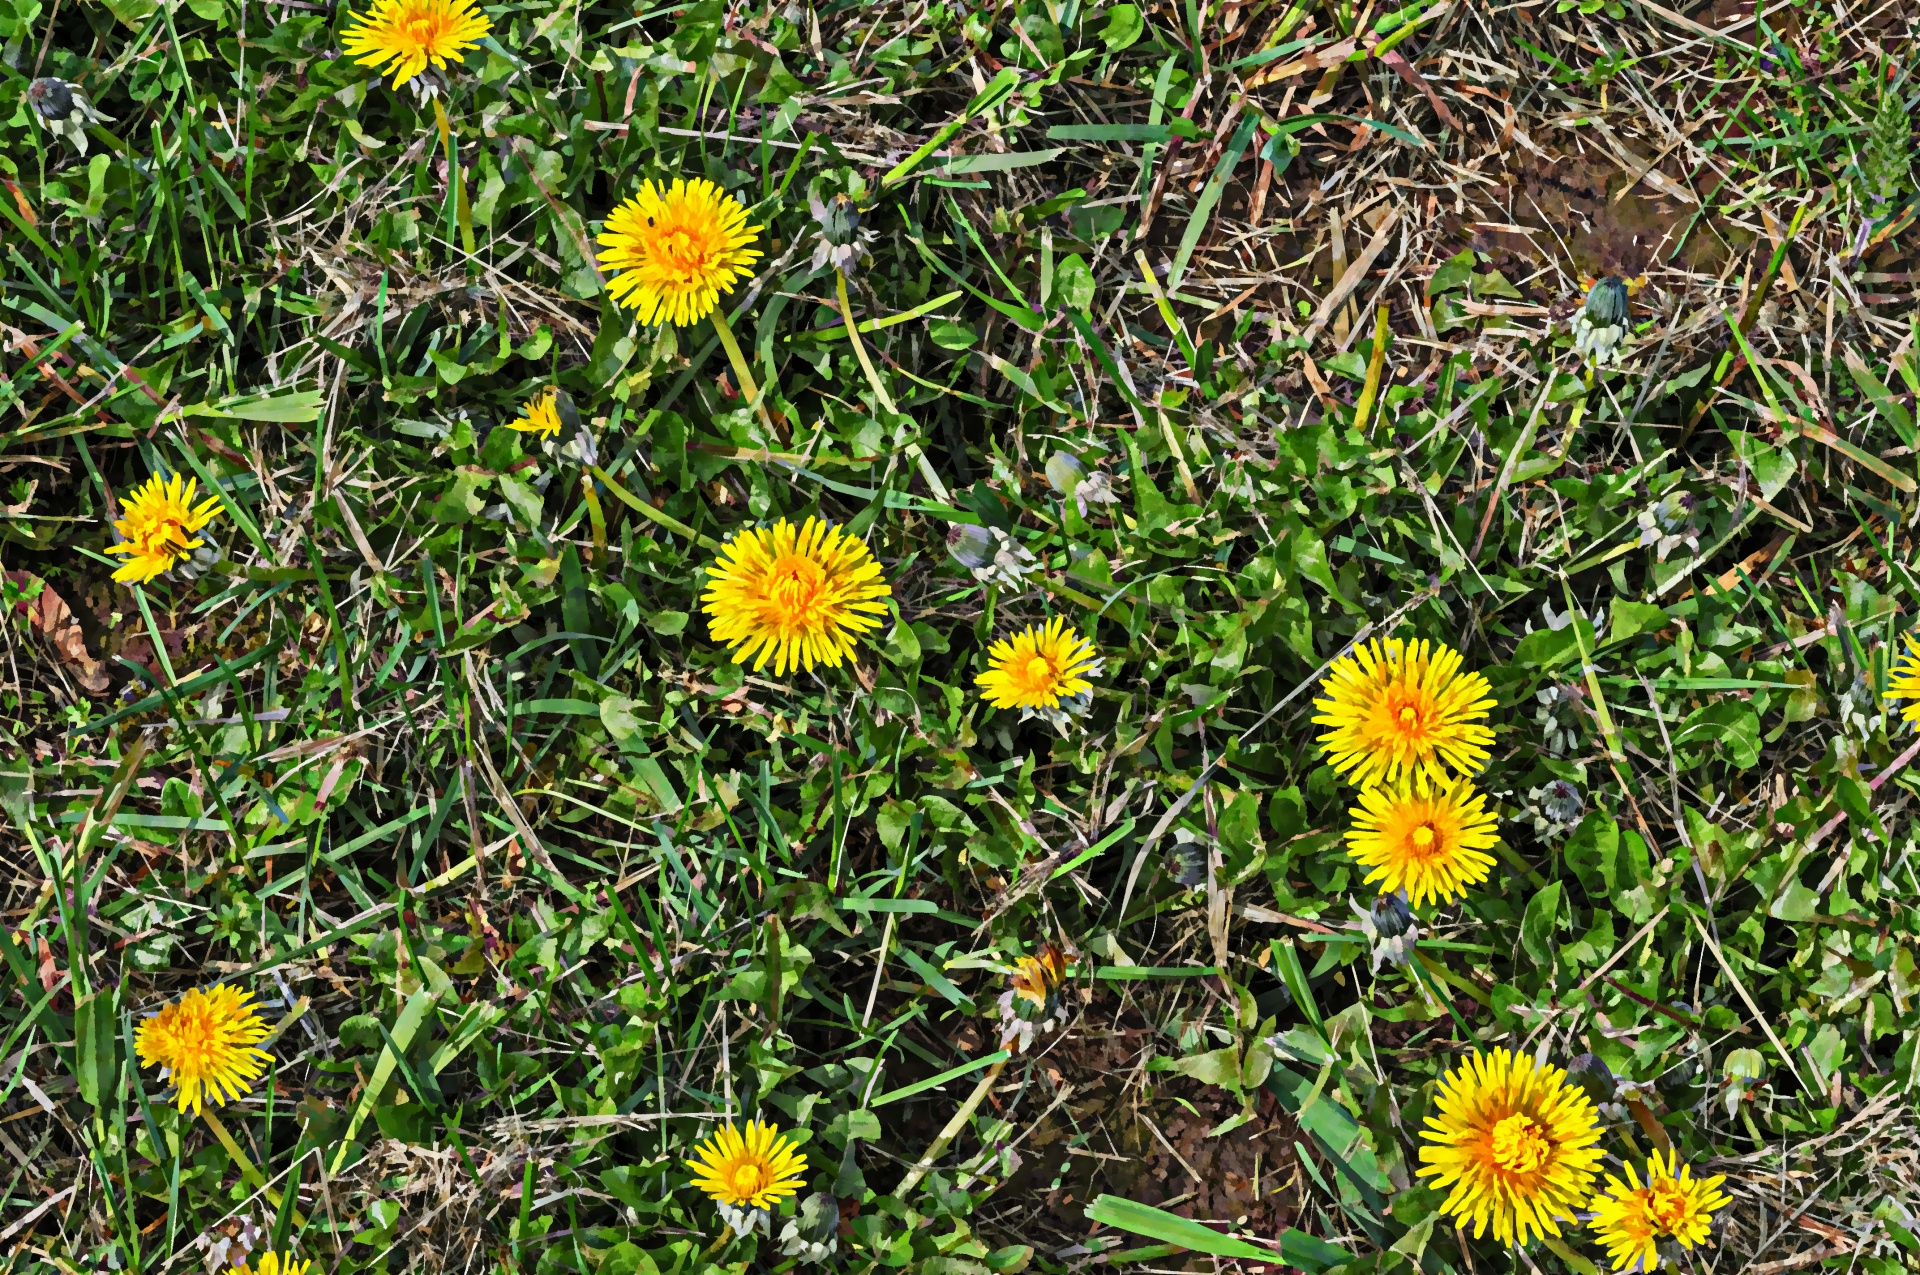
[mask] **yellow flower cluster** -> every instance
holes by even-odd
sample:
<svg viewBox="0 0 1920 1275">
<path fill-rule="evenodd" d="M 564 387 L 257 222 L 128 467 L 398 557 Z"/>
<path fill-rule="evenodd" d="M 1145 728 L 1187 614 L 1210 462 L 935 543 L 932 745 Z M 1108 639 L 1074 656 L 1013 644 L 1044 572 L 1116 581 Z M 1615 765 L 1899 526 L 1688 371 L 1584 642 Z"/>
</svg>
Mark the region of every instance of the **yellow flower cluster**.
<svg viewBox="0 0 1920 1275">
<path fill-rule="evenodd" d="M 1563 1071 L 1504 1048 L 1469 1058 L 1441 1080 L 1422 1135 L 1419 1175 L 1447 1192 L 1441 1210 L 1482 1238 L 1489 1230 L 1500 1243 L 1520 1245 L 1537 1235 L 1557 1237 L 1583 1207 L 1618 1270 L 1658 1266 L 1657 1240 L 1670 1239 L 1687 1249 L 1706 1240 L 1712 1212 L 1729 1201 L 1715 1191 L 1723 1178 L 1696 1182 L 1673 1155 L 1649 1160 L 1645 1186 L 1630 1165 L 1626 1184 L 1609 1177 L 1605 1193 L 1594 1194 L 1603 1132 L 1594 1103 Z M 1455 901 L 1491 874 L 1497 820 L 1470 780 L 1489 760 L 1491 687 L 1481 674 L 1463 671 L 1461 654 L 1437 642 L 1371 640 L 1332 664 L 1314 707 L 1328 764 L 1361 789 L 1346 838 L 1350 854 L 1384 894 L 1404 891 L 1412 904 Z M 1912 681 L 1920 696 L 1920 666 Z"/>
<path fill-rule="evenodd" d="M 1599 1144 L 1603 1131 L 1593 1101 L 1563 1071 L 1502 1047 L 1468 1059 L 1441 1079 L 1423 1132 L 1418 1175 L 1448 1193 L 1441 1210 L 1479 1238 L 1490 1231 L 1501 1244 L 1524 1245 L 1533 1235 L 1558 1237 L 1581 1209 L 1617 1270 L 1651 1271 L 1661 1263 L 1657 1243 L 1666 1239 L 1688 1250 L 1708 1241 L 1712 1214 L 1731 1200 L 1718 1190 L 1724 1177 L 1696 1180 L 1674 1151 L 1655 1151 L 1648 1161 L 1645 1183 L 1628 1163 L 1626 1183 L 1608 1175 L 1604 1191 L 1593 1189 L 1602 1157 Z"/>
<path fill-rule="evenodd" d="M 1450 902 L 1487 877 L 1495 860 L 1487 852 L 1496 844 L 1495 819 L 1468 779 L 1485 765 L 1493 732 L 1483 723 L 1493 703 L 1489 684 L 1481 674 L 1463 672 L 1461 654 L 1440 644 L 1390 638 L 1369 640 L 1331 665 L 1312 722 L 1327 728 L 1319 740 L 1330 766 L 1361 788 L 1347 840 L 1351 856 L 1369 871 L 1363 882 L 1389 894 L 1404 890 L 1412 904 Z"/>
<path fill-rule="evenodd" d="M 838 667 L 853 654 L 855 639 L 878 628 L 892 590 L 865 544 L 815 516 L 797 527 L 782 518 L 771 527 L 749 527 L 733 535 L 707 570 L 707 584 L 701 600 L 714 639 L 731 650 L 734 663 L 749 663 L 756 673 L 772 663 L 774 675 Z M 1094 646 L 1063 619 L 1056 617 L 1042 625 L 1031 625 L 990 647 L 986 669 L 974 679 L 987 703 L 997 708 L 1059 708 L 1063 700 L 1092 691 L 1086 674 L 1098 664 Z"/>
</svg>

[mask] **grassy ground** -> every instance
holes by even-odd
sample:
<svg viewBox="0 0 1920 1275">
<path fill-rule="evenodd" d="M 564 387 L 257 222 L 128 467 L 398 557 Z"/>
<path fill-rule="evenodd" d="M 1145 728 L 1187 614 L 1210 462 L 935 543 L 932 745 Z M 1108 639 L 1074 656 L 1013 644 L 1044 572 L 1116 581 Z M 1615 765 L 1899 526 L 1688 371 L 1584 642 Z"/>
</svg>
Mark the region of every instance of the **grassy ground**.
<svg viewBox="0 0 1920 1275">
<path fill-rule="evenodd" d="M 487 5 L 496 34 L 451 75 L 445 117 L 337 56 L 346 13 L 304 0 L 0 0 L 0 564 L 5 568 L 5 903 L 0 1232 L 9 1270 L 211 1270 L 266 1232 L 329 1272 L 512 1269 L 677 1275 L 812 1265 L 770 1237 L 727 1238 L 679 1160 L 721 1115 L 757 1111 L 803 1133 L 815 1176 L 793 1228 L 835 1270 L 967 1275 L 1210 1268 L 1149 1215 L 1086 1206 L 1110 1194 L 1232 1229 L 1306 1271 L 1586 1270 L 1537 1245 L 1521 1256 L 1459 1234 L 1409 1172 L 1435 1077 L 1476 1038 L 1564 1061 L 1595 1052 L 1620 1079 L 1606 1148 L 1618 1161 L 1668 1141 L 1735 1196 L 1694 1270 L 1892 1272 L 1915 1263 L 1913 731 L 1878 700 L 1916 603 L 1911 5 L 1564 0 L 1515 5 L 921 0 Z M 1375 962 L 1342 838 L 1349 796 L 1318 759 L 1309 703 L 1320 668 L 1361 635 L 1388 631 L 1449 641 L 1494 683 L 1501 867 L 1460 906 L 1421 909 L 1417 965 Z M 784 679 L 742 672 L 709 639 L 696 596 L 717 542 L 747 522 L 817 512 L 863 535 L 885 566 L 897 606 L 855 667 Z M 729 305 L 769 410 L 743 400 L 712 328 L 638 331 L 606 303 L 586 243 L 641 177 L 707 175 L 753 206 L 768 256 Z M 208 1122 L 178 1114 L 126 1049 L 139 1015 L 214 980 L 238 981 L 284 1018 L 270 1080 Z M 1082 733 L 987 710 L 972 685 L 990 640 L 1048 614 L 1070 617 L 1107 659 Z M 219 561 L 198 578 L 114 585 L 108 519 L 136 483 L 178 471 L 220 488 Z M 1012 960 L 1050 940 L 1074 952 L 1064 1025 L 1000 1067 L 998 1002 Z M 1587 275 L 1645 276 L 1622 364 L 1587 382 L 1566 332 Z M 849 291 L 865 357 L 847 341 L 809 203 L 857 206 L 870 258 Z M 1021 584 L 981 584 L 946 549 L 954 524 L 1002 528 L 1040 564 Z M 29 113 L 35 75 L 75 82 L 104 113 L 83 156 Z M 589 444 L 547 449 L 498 426 L 544 384 L 562 386 Z M 1118 504 L 1063 502 L 1046 476 L 1062 451 L 1110 478 Z"/>
</svg>

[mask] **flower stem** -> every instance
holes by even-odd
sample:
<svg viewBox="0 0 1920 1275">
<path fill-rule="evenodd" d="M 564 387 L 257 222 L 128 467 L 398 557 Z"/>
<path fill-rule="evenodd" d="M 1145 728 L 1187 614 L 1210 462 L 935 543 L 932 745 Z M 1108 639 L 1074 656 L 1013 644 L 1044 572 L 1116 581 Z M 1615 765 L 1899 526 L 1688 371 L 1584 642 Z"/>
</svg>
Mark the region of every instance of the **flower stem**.
<svg viewBox="0 0 1920 1275">
<path fill-rule="evenodd" d="M 1597 1268 L 1591 1260 L 1575 1252 L 1560 1238 L 1550 1235 L 1542 1234 L 1542 1242 L 1547 1248 L 1561 1258 L 1578 1275 L 1599 1275 Z"/>
<path fill-rule="evenodd" d="M 845 273 L 836 267 L 835 273 L 837 302 L 851 346 L 859 363 L 875 394 L 876 404 L 889 415 L 899 415 L 898 409 L 884 385 L 859 335 L 851 307 Z M 915 459 L 935 499 L 943 504 L 951 504 L 952 498 L 916 441 L 908 441 L 904 447 Z"/>
<path fill-rule="evenodd" d="M 711 318 L 718 337 L 728 357 L 739 384 L 740 391 L 756 409 L 761 420 L 771 435 L 785 442 L 788 436 L 776 429 L 761 391 L 758 387 L 743 352 L 732 331 L 726 317 L 723 305 L 717 304 L 711 312 Z"/>
<path fill-rule="evenodd" d="M 266 1178 L 254 1165 L 211 1108 L 203 1107 L 201 1113 L 203 1120 L 229 1155 L 244 1178 L 255 1184 L 276 1208 L 280 1207 L 282 1202 L 281 1194 L 268 1185 Z M 307 1223 L 305 1216 L 296 1208 L 293 1212 L 293 1219 L 296 1225 L 303 1226 Z"/>
<path fill-rule="evenodd" d="M 912 1166 L 893 1193 L 896 1198 L 904 1199 L 926 1174 L 945 1149 L 964 1127 L 1006 1065 L 1008 1059 L 1003 1058 L 989 1067 L 975 1088 L 917 1163 Z M 844 281 L 840 287 L 844 297 Z"/>
<path fill-rule="evenodd" d="M 704 1252 L 703 1259 L 710 1259 L 734 1236 L 732 1225 L 723 1225 L 722 1230 L 713 1242 Z"/>
<path fill-rule="evenodd" d="M 716 552 L 722 547 L 720 542 L 707 535 L 698 532 L 631 493 L 608 473 L 596 465 L 587 465 L 585 469 L 607 487 L 609 493 L 637 512 L 666 528 Z"/>
</svg>

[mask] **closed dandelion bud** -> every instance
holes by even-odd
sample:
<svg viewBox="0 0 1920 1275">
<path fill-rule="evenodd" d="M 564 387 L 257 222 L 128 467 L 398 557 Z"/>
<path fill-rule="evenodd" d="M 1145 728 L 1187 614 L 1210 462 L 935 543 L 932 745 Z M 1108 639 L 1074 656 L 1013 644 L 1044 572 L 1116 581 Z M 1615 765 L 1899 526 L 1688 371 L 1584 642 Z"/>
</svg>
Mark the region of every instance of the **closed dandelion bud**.
<svg viewBox="0 0 1920 1275">
<path fill-rule="evenodd" d="M 1190 888 L 1203 884 L 1207 877 L 1207 849 L 1197 841 L 1188 841 L 1176 844 L 1169 850 L 1167 864 L 1169 874 L 1179 886 Z"/>
<path fill-rule="evenodd" d="M 837 194 L 823 202 L 817 196 L 809 194 L 809 207 L 820 233 L 820 241 L 816 244 L 813 259 L 814 269 L 835 268 L 851 278 L 870 257 L 868 246 L 875 236 L 871 230 L 862 230 L 859 209 L 847 195 Z"/>
<path fill-rule="evenodd" d="M 1596 365 L 1612 361 L 1624 343 L 1629 327 L 1629 297 L 1627 284 L 1617 277 L 1610 276 L 1594 282 L 1583 305 L 1570 324 L 1576 352 L 1589 362 Z"/>
<path fill-rule="evenodd" d="M 1670 1107 L 1686 1105 L 1683 1100 L 1687 1092 L 1696 1082 L 1696 1064 L 1689 1060 L 1682 1060 L 1671 1066 L 1655 1078 L 1653 1086 Z M 1672 1007 L 1678 1012 L 1691 1017 L 1691 1007 L 1684 1002 L 1677 1002 Z"/>
<path fill-rule="evenodd" d="M 855 242 L 860 230 L 860 213 L 849 198 L 843 194 L 837 194 L 824 203 L 816 198 L 810 198 L 810 208 L 824 238 L 833 246 L 844 246 Z"/>
<path fill-rule="evenodd" d="M 1612 1102 L 1617 1090 L 1617 1084 L 1608 1066 L 1593 1053 L 1584 1053 L 1574 1058 L 1567 1066 L 1567 1073 L 1570 1080 L 1580 1088 L 1597 1104 Z"/>
<path fill-rule="evenodd" d="M 1413 917 L 1407 897 L 1403 892 L 1379 895 L 1371 906 L 1372 921 L 1377 933 L 1384 938 L 1395 938 L 1405 934 L 1412 925 Z"/>
<path fill-rule="evenodd" d="M 1045 472 L 1049 483 L 1057 493 L 1064 497 L 1072 497 L 1087 473 L 1086 466 L 1070 453 L 1062 451 L 1055 453 L 1046 463 Z"/>
<path fill-rule="evenodd" d="M 73 96 L 70 86 L 62 80 L 52 77 L 45 77 L 31 81 L 28 90 L 28 99 L 34 110 L 44 119 L 54 123 L 64 122 L 73 111 Z"/>
<path fill-rule="evenodd" d="M 1628 289 L 1625 283 L 1620 277 L 1608 276 L 1595 282 L 1589 291 L 1582 310 L 1591 323 L 1602 326 L 1625 324 L 1629 313 Z"/>
<path fill-rule="evenodd" d="M 1580 821 L 1585 809 L 1583 797 L 1578 787 L 1566 780 L 1555 780 L 1546 787 L 1545 813 L 1556 822 L 1562 824 L 1572 824 Z"/>
<path fill-rule="evenodd" d="M 995 549 L 995 540 L 986 528 L 968 524 L 955 524 L 950 529 L 947 536 L 948 552 L 963 565 L 971 569 L 983 567 L 992 559 Z"/>
<path fill-rule="evenodd" d="M 68 141 L 80 155 L 85 155 L 88 148 L 87 127 L 104 122 L 111 122 L 113 118 L 97 112 L 80 89 L 65 81 L 52 77 L 44 77 L 30 82 L 27 95 L 36 115 L 52 132 Z"/>
</svg>

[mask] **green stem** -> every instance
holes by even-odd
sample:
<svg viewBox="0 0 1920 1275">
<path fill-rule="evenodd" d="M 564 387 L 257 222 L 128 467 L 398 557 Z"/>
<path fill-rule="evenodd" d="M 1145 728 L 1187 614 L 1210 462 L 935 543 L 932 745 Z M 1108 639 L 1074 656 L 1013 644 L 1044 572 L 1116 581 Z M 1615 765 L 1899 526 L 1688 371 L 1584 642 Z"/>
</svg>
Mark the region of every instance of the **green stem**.
<svg viewBox="0 0 1920 1275">
<path fill-rule="evenodd" d="M 211 1108 L 202 1107 L 201 1117 L 226 1151 L 244 1178 L 255 1184 L 277 1209 L 283 1203 L 281 1194 L 268 1185 L 266 1178 L 254 1165 Z M 296 1225 L 306 1226 L 306 1218 L 296 1207 L 292 1215 Z"/>
<path fill-rule="evenodd" d="M 770 437 L 785 441 L 785 436 L 778 433 L 742 350 L 733 334 L 722 305 L 716 305 L 711 314 L 713 325 L 735 373 L 740 390 L 757 412 Z"/>
<path fill-rule="evenodd" d="M 970 1096 L 964 1102 L 918 1162 L 913 1165 L 892 1194 L 903 1200 L 925 1175 L 945 1149 L 964 1127 L 1006 1065 L 1006 1058 L 989 1066 Z"/>
<path fill-rule="evenodd" d="M 1592 1261 L 1574 1251 L 1562 1240 L 1555 1236 L 1542 1234 L 1542 1243 L 1579 1275 L 1600 1275 Z"/>
<path fill-rule="evenodd" d="M 899 415 L 898 409 L 884 385 L 860 337 L 852 312 L 844 270 L 835 269 L 837 302 L 849 340 L 857 359 L 875 394 L 877 406 L 890 416 Z M 914 457 L 935 499 L 942 504 L 952 504 L 952 498 L 916 441 L 908 441 L 904 448 Z"/>
<path fill-rule="evenodd" d="M 607 487 L 609 492 L 632 509 L 669 530 L 696 542 L 709 550 L 719 551 L 721 543 L 709 536 L 697 532 L 686 524 L 659 510 L 628 491 L 609 474 L 598 466 L 588 465 L 589 472 Z"/>
</svg>

